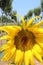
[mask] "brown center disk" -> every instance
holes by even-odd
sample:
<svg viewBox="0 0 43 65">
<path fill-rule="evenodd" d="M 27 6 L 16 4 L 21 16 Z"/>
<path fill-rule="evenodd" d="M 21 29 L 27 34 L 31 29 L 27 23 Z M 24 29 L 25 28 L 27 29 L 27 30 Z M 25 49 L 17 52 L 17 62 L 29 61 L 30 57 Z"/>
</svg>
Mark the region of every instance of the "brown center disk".
<svg viewBox="0 0 43 65">
<path fill-rule="evenodd" d="M 17 49 L 19 49 L 23 51 L 29 50 L 34 46 L 35 42 L 35 37 L 31 31 L 25 30 L 20 31 L 15 37 L 14 40 L 15 41 L 14 44 L 15 45 Z"/>
</svg>

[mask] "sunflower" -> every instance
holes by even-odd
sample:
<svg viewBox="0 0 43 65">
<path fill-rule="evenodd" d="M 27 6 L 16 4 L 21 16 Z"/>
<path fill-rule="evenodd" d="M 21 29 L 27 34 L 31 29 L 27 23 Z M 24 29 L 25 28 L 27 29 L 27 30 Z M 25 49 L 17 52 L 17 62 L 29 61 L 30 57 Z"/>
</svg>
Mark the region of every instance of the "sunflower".
<svg viewBox="0 0 43 65">
<path fill-rule="evenodd" d="M 6 44 L 2 45 L 0 49 L 0 53 L 2 51 L 4 51 L 4 55 L 1 59 L 2 61 L 6 61 L 5 62 L 10 60 L 9 64 L 10 63 L 12 63 L 12 62 L 17 65 L 22 65 L 20 64 L 24 63 L 24 65 L 30 65 L 28 64 L 34 65 L 34 57 L 40 62 L 42 62 L 42 57 L 41 53 L 42 55 L 43 45 L 43 40 L 42 42 L 43 38 L 43 28 L 40 27 L 39 29 L 39 24 L 40 26 L 43 22 L 43 20 L 42 20 L 39 22 L 33 25 L 31 25 L 33 21 L 37 18 L 41 18 L 38 16 L 37 16 L 33 18 L 31 18 L 30 21 L 29 19 L 27 23 L 23 20 L 25 19 L 20 16 L 18 17 L 22 18 L 22 21 L 20 26 L 16 25 L 8 26 L 1 26 L 0 29 L 1 30 L 6 32 L 7 34 L 1 37 L 0 36 L 0 40 L 4 40 L 3 39 L 7 40 Z"/>
</svg>

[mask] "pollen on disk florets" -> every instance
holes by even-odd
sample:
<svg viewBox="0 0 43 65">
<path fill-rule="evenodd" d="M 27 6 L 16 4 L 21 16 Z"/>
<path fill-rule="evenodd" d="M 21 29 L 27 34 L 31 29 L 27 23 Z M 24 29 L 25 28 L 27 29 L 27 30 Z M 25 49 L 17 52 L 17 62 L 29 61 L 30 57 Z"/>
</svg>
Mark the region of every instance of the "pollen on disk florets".
<svg viewBox="0 0 43 65">
<path fill-rule="evenodd" d="M 19 33 L 15 36 L 14 40 L 16 41 L 14 43 L 17 49 L 20 49 L 25 51 L 31 49 L 36 41 L 35 42 L 35 37 L 31 31 L 25 30 L 21 30 L 23 31 L 19 31 Z"/>
</svg>

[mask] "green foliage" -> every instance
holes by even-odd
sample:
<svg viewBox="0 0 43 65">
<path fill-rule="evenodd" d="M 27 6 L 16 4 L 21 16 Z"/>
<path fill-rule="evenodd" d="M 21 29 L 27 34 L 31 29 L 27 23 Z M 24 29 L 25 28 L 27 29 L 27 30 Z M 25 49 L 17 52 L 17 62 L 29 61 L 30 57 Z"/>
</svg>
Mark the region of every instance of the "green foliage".
<svg viewBox="0 0 43 65">
<path fill-rule="evenodd" d="M 15 16 L 17 13 L 18 12 L 14 11 L 13 12 L 12 11 L 10 15 L 11 17 L 11 18 L 15 20 L 17 23 L 17 17 Z"/>
<path fill-rule="evenodd" d="M 5 16 L 0 16 L 0 21 L 1 23 L 1 18 L 4 20 L 2 21 L 3 23 L 8 22 L 14 22 L 9 18 L 8 18 Z"/>
<path fill-rule="evenodd" d="M 24 17 L 25 21 L 26 20 L 28 16 L 26 14 Z"/>
<path fill-rule="evenodd" d="M 43 0 L 41 0 L 41 5 L 42 11 L 43 13 Z"/>
<path fill-rule="evenodd" d="M 1 18 L 2 21 L 0 22 L 3 22 L 3 14 L 4 12 L 6 16 L 9 15 L 10 11 L 11 13 L 12 7 L 12 1 L 14 0 L 0 0 L 0 7 L 3 12 L 2 13 L 2 18 L 1 16 L 2 20 Z M 6 18 L 5 19 L 6 21 Z"/>
<path fill-rule="evenodd" d="M 0 3 L 0 7 L 5 13 L 6 14 L 10 12 L 12 8 L 12 0 L 1 0 Z"/>
<path fill-rule="evenodd" d="M 24 17 L 25 21 L 26 20 L 32 16 L 33 12 L 31 9 Z"/>
<path fill-rule="evenodd" d="M 36 17 L 38 15 L 39 16 L 41 12 L 41 8 L 39 6 L 37 9 L 36 7 L 33 11 Z"/>
<path fill-rule="evenodd" d="M 29 17 L 31 17 L 33 13 L 33 12 L 34 11 L 30 10 L 27 15 Z"/>
<path fill-rule="evenodd" d="M 4 11 L 6 15 L 10 13 L 12 9 L 12 0 L 8 0 L 7 3 L 7 4 L 4 9 Z"/>
<path fill-rule="evenodd" d="M 33 12 L 35 16 L 39 16 L 41 12 L 41 8 L 39 7 L 38 7 L 34 9 L 29 11 L 24 17 L 25 21 L 26 20 L 31 17 L 32 17 L 33 14 Z"/>
</svg>

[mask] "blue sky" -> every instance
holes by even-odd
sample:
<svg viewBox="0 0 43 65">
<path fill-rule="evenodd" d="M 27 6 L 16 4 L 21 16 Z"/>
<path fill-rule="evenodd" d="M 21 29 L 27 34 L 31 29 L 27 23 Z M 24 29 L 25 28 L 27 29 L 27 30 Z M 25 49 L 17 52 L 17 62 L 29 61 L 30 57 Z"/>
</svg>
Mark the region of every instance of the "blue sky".
<svg viewBox="0 0 43 65">
<path fill-rule="evenodd" d="M 40 6 L 40 1 L 42 0 L 13 0 L 12 7 L 13 5 L 13 10 L 16 10 L 18 14 L 23 16 L 30 10 Z"/>
<path fill-rule="evenodd" d="M 35 8 L 40 6 L 40 1 L 42 0 L 13 0 L 12 6 L 12 10 L 15 11 L 17 11 L 17 14 L 21 15 L 22 16 L 23 16 L 28 13 L 28 11 Z M 1 14 L 1 9 L 0 11 L 0 16 Z"/>
</svg>

